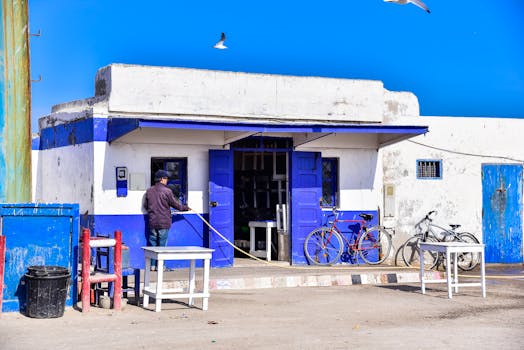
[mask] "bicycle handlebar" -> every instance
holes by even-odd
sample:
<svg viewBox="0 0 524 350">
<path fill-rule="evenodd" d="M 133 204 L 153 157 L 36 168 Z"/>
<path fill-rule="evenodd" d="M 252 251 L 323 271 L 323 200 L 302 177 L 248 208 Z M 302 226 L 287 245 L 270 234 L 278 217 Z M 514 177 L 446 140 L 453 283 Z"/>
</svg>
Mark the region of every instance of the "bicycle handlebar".
<svg viewBox="0 0 524 350">
<path fill-rule="evenodd" d="M 436 216 L 437 212 L 436 210 L 431 210 L 433 211 L 428 212 L 423 219 L 422 219 L 416 224 L 415 225 L 416 228 L 420 226 L 423 222 L 427 220 L 427 221 L 432 222 L 432 218 L 430 216 L 434 214 L 435 214 Z"/>
</svg>

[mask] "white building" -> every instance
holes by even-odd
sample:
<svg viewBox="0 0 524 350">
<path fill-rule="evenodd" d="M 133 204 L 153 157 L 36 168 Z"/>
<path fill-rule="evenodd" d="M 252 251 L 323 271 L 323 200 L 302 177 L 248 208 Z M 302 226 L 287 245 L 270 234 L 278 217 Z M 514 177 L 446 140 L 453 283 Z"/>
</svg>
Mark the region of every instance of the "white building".
<svg viewBox="0 0 524 350">
<path fill-rule="evenodd" d="M 429 125 L 429 133 L 385 148 L 380 151 L 383 162 L 383 178 L 385 185 L 385 207 L 383 213 L 383 223 L 396 228 L 398 242 L 415 232 L 414 225 L 431 210 L 437 210 L 434 222 L 448 229 L 450 224 L 461 224 L 460 230 L 473 233 L 482 242 L 486 244 L 486 262 L 497 263 L 523 263 L 523 208 L 522 165 L 524 161 L 524 141 L 521 134 L 524 130 L 524 119 L 444 117 L 391 118 L 387 117 L 385 121 Z"/>
<path fill-rule="evenodd" d="M 35 201 L 78 202 L 83 214 L 82 223 L 101 233 L 122 229 L 125 243 L 131 248 L 131 264 L 143 266 L 140 247 L 146 244 L 147 227 L 142 202 L 145 191 L 151 184 L 151 175 L 159 168 L 167 169 L 183 200 L 198 213 L 203 215 L 230 241 L 245 242 L 248 238 L 248 221 L 275 220 L 277 205 L 286 205 L 288 215 L 286 242 L 274 238 L 273 243 L 289 243 L 289 260 L 294 264 L 305 264 L 303 241 L 308 232 L 319 226 L 330 210 L 321 210 L 318 202 L 339 207 L 345 218 L 357 218 L 360 212 L 373 213 L 374 221 L 396 228 L 396 248 L 412 231 L 413 226 L 428 210 L 437 209 L 440 224 L 459 223 L 487 244 L 487 252 L 501 242 L 513 260 L 522 261 L 522 154 L 518 136 L 523 121 L 511 119 L 420 117 L 417 98 L 412 93 L 388 91 L 377 81 L 285 76 L 190 69 L 113 64 L 99 70 L 95 78 L 95 97 L 54 106 L 51 114 L 40 120 L 40 147 L 35 163 Z M 234 258 L 233 248 L 211 230 L 192 211 L 175 216 L 169 244 L 209 246 L 216 249 L 213 266 L 231 266 Z M 421 168 L 440 171 L 429 178 L 417 177 L 417 167 Z M 507 203 L 502 213 L 493 210 Z M 513 164 L 507 169 L 493 164 Z M 492 170 L 503 175 L 492 177 Z"/>
</svg>

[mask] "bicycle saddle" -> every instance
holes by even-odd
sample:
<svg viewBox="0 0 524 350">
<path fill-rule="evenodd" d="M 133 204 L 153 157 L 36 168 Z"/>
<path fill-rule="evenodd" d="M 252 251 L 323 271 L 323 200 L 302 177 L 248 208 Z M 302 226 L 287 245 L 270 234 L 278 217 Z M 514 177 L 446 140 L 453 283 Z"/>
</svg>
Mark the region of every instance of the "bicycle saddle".
<svg viewBox="0 0 524 350">
<path fill-rule="evenodd" d="M 358 215 L 360 216 L 360 217 L 366 221 L 371 221 L 373 219 L 373 215 L 370 214 L 366 214 L 362 213 Z"/>
<path fill-rule="evenodd" d="M 460 224 L 450 224 L 450 227 L 453 229 L 451 230 L 455 230 L 461 226 Z"/>
</svg>

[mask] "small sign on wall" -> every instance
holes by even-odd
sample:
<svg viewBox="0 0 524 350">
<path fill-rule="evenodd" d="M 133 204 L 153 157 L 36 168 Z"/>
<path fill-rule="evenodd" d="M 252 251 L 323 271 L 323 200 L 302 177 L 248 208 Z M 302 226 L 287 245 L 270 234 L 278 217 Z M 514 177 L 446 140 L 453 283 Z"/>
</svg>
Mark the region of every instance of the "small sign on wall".
<svg viewBox="0 0 524 350">
<path fill-rule="evenodd" d="M 384 184 L 384 216 L 387 217 L 394 217 L 395 215 L 395 186 L 392 184 Z"/>
<path fill-rule="evenodd" d="M 128 171 L 126 167 L 116 167 L 116 187 L 117 197 L 125 197 L 127 196 L 128 184 Z"/>
<path fill-rule="evenodd" d="M 136 191 L 141 191 L 146 190 L 146 177 L 144 173 L 132 173 L 130 174 L 129 183 L 129 190 Z"/>
</svg>

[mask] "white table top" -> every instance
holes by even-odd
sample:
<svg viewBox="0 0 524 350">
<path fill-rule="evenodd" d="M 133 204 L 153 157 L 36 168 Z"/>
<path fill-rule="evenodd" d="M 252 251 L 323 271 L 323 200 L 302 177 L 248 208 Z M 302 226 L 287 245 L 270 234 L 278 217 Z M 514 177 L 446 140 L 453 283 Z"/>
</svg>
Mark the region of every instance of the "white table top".
<svg viewBox="0 0 524 350">
<path fill-rule="evenodd" d="M 214 252 L 214 249 L 196 246 L 171 246 L 161 247 L 151 246 L 142 247 L 143 250 L 152 252 L 157 253 L 208 253 Z"/>
<path fill-rule="evenodd" d="M 449 247 L 473 247 L 484 246 L 484 244 L 478 243 L 474 243 L 460 242 L 454 241 L 452 242 L 420 242 L 420 245 L 430 246 Z"/>
<path fill-rule="evenodd" d="M 248 222 L 248 226 L 253 227 L 276 227 L 276 221 L 270 220 L 263 220 L 259 221 L 250 221 Z"/>
</svg>

